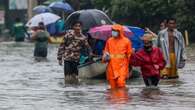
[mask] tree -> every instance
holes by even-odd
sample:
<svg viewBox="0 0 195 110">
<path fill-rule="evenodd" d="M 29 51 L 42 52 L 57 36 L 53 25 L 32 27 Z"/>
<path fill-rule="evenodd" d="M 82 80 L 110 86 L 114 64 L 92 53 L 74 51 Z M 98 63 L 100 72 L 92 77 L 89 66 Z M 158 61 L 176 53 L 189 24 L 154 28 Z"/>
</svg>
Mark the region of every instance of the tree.
<svg viewBox="0 0 195 110">
<path fill-rule="evenodd" d="M 65 1 L 71 4 L 71 5 L 74 9 L 75 10 L 80 10 L 81 9 L 80 6 L 80 0 L 67 0 Z"/>
<path fill-rule="evenodd" d="M 195 36 L 195 32 L 192 31 L 195 30 L 194 24 L 195 26 L 195 1 L 193 0 L 91 0 L 94 7 L 104 11 L 115 21 L 122 24 L 130 25 L 134 25 L 142 27 L 146 26 L 151 28 L 157 32 L 158 28 L 159 30 L 159 25 L 161 21 L 170 17 L 175 17 L 177 20 L 178 27 L 183 33 L 184 29 L 189 31 L 191 36 Z"/>
<path fill-rule="evenodd" d="M 194 28 L 195 22 L 195 6 L 195 0 L 66 0 L 67 2 L 71 1 L 72 6 L 75 7 L 80 7 L 75 9 L 85 9 L 94 8 L 99 9 L 103 11 L 109 16 L 110 16 L 112 20 L 118 23 L 128 25 L 133 25 L 141 27 L 148 27 L 157 32 L 159 29 L 159 25 L 161 21 L 170 17 L 174 17 L 177 19 L 178 29 L 184 32 L 184 30 L 188 30 L 190 34 L 190 36 L 195 36 L 195 26 Z M 193 40 L 193 37 L 190 38 Z M 195 42 L 195 37 L 194 40 Z"/>
</svg>

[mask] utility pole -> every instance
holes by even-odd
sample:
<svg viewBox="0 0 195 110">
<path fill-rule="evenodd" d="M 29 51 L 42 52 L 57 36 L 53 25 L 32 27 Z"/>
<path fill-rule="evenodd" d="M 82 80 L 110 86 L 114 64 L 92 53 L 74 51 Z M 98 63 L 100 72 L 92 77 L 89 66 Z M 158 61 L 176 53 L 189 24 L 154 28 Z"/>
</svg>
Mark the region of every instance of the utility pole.
<svg viewBox="0 0 195 110">
<path fill-rule="evenodd" d="M 32 12 L 34 7 L 37 6 L 37 0 L 28 0 L 28 12 L 27 10 L 28 14 L 28 21 L 31 17 L 32 19 L 33 13 L 34 12 Z"/>
</svg>

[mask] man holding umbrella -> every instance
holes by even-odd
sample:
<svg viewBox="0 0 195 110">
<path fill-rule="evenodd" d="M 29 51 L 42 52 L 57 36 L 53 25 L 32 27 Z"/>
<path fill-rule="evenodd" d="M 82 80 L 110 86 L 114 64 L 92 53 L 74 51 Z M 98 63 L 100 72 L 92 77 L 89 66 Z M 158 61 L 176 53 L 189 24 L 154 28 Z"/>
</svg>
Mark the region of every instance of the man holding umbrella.
<svg viewBox="0 0 195 110">
<path fill-rule="evenodd" d="M 67 31 L 66 35 L 64 36 L 64 40 L 62 44 L 61 42 L 58 52 L 58 56 L 57 58 L 59 62 L 59 65 L 62 65 L 62 61 L 64 61 L 64 67 L 65 83 L 77 83 L 78 81 L 78 69 L 77 67 L 79 63 L 80 57 L 80 52 L 83 47 L 86 47 L 91 55 L 92 55 L 92 50 L 88 43 L 88 42 L 85 36 L 81 33 L 81 29 L 82 23 L 79 21 L 75 21 L 72 26 L 72 30 Z"/>
</svg>

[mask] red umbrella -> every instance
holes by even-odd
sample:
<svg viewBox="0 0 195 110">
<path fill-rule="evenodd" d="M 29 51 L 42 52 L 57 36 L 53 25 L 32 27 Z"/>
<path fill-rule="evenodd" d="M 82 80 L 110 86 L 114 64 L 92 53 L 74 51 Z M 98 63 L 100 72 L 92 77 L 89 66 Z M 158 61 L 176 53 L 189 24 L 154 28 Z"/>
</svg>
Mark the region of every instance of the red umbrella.
<svg viewBox="0 0 195 110">
<path fill-rule="evenodd" d="M 112 25 L 103 25 L 101 26 L 95 27 L 90 29 L 88 33 L 92 36 L 92 38 L 103 40 L 107 40 L 111 35 L 112 27 Z M 133 34 L 128 28 L 124 26 L 124 35 L 128 37 L 131 37 Z"/>
</svg>

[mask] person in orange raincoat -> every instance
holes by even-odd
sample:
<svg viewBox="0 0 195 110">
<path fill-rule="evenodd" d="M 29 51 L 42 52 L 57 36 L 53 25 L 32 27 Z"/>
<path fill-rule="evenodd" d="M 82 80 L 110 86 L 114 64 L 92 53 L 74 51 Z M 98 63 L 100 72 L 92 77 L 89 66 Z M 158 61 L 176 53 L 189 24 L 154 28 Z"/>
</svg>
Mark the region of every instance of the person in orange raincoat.
<svg viewBox="0 0 195 110">
<path fill-rule="evenodd" d="M 124 31 L 123 26 L 117 24 L 112 26 L 112 37 L 109 38 L 106 43 L 103 55 L 103 62 L 108 62 L 106 74 L 109 85 L 110 83 L 111 89 L 120 88 L 125 88 L 126 84 L 126 79 L 128 78 L 129 74 L 129 60 L 132 53 L 132 49 L 130 40 L 126 37 L 124 35 Z"/>
</svg>

